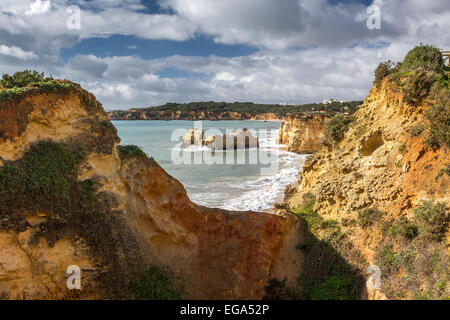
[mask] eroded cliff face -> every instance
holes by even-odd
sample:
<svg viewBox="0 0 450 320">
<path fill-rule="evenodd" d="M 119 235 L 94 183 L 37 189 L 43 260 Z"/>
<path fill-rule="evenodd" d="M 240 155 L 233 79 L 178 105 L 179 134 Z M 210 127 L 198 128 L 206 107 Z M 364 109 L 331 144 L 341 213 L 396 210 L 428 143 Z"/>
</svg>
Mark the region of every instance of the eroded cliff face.
<svg viewBox="0 0 450 320">
<path fill-rule="evenodd" d="M 284 217 L 252 212 L 232 212 L 202 207 L 194 204 L 188 199 L 184 187 L 156 164 L 149 159 L 147 163 L 134 159 L 130 159 L 122 163 L 119 174 L 125 184 L 122 196 L 124 211 L 129 213 L 128 218 L 135 227 L 141 239 L 140 243 L 147 248 L 144 251 L 150 261 L 155 261 L 168 266 L 180 273 L 181 277 L 186 280 L 186 285 L 196 298 L 208 299 L 215 298 L 262 298 L 268 275 L 287 277 L 294 280 L 300 262 L 294 244 L 299 238 L 296 228 L 299 224 L 293 216 Z"/>
<path fill-rule="evenodd" d="M 424 145 L 426 131 L 416 136 L 412 132 L 413 128 L 424 124 L 423 114 L 425 109 L 425 101 L 419 105 L 411 105 L 405 102 L 402 94 L 392 89 L 390 82 L 386 80 L 378 87 L 373 88 L 361 108 L 355 113 L 355 120 L 342 141 L 334 145 L 329 144 L 306 161 L 301 173 L 299 184 L 288 203 L 292 209 L 298 208 L 306 195 L 311 194 L 315 196 L 314 210 L 323 218 L 336 221 L 345 234 L 349 236 L 355 249 L 359 251 L 370 265 L 380 265 L 380 260 L 376 258 L 383 240 L 382 224 L 388 229 L 403 218 L 413 219 L 413 208 L 418 206 L 422 200 L 434 200 L 448 203 L 450 199 L 450 176 L 438 173 L 450 163 L 450 155 L 445 147 L 435 150 Z M 357 225 L 358 215 L 364 208 L 377 208 L 382 214 L 380 222 L 370 227 L 362 228 Z M 394 238 L 393 246 L 389 249 L 393 257 L 401 257 L 399 248 L 409 246 L 411 250 L 426 250 L 414 243 L 410 243 Z M 385 299 L 388 289 L 382 290 L 369 290 L 368 297 L 374 299 Z M 404 297 L 392 291 L 389 298 L 413 298 L 413 291 L 419 288 L 408 288 Z M 442 270 L 436 276 L 445 276 L 448 271 Z M 405 262 L 399 268 L 406 267 L 412 262 Z M 420 278 L 421 284 L 426 283 L 428 278 Z M 390 228 L 391 238 L 395 229 Z"/>
<path fill-rule="evenodd" d="M 374 88 L 364 102 L 363 106 L 355 115 L 356 120 L 339 144 L 326 147 L 307 161 L 302 171 L 299 189 L 299 194 L 313 191 L 317 196 L 316 208 L 323 214 L 342 217 L 364 207 L 375 204 L 395 216 L 404 213 L 422 199 L 436 198 L 448 201 L 450 196 L 448 175 L 438 180 L 434 179 L 440 170 L 450 161 L 450 156 L 444 147 L 436 151 L 423 144 L 424 136 L 411 137 L 409 131 L 414 126 L 423 123 L 424 106 L 411 106 L 404 102 L 402 95 L 392 91 L 385 82 L 380 88 Z M 299 200 L 295 197 L 291 201 L 294 206 Z"/>
<path fill-rule="evenodd" d="M 316 114 L 314 115 L 291 115 L 286 117 L 280 128 L 278 137 L 279 143 L 287 145 L 288 151 L 303 154 L 310 154 L 319 151 L 326 139 L 325 127 L 326 117 L 325 115 Z"/>
<path fill-rule="evenodd" d="M 107 115 L 93 95 L 76 86 L 62 92 L 50 93 L 35 91 L 21 95 L 13 100 L 0 102 L 0 166 L 18 164 L 31 147 L 42 141 L 61 143 L 82 151 L 83 157 L 76 170 L 76 181 L 81 185 L 90 180 L 99 199 L 96 212 L 83 212 L 82 216 L 65 218 L 64 208 L 42 206 L 22 208 L 1 208 L 0 239 L 0 297 L 9 299 L 114 298 L 129 298 L 126 291 L 128 278 L 134 272 L 143 271 L 151 264 L 169 267 L 174 273 L 178 283 L 184 285 L 188 297 L 210 299 L 258 299 L 263 297 L 268 280 L 274 276 L 292 283 L 297 279 L 302 257 L 295 248 L 300 238 L 298 219 L 292 215 L 275 215 L 251 212 L 233 212 L 197 206 L 190 201 L 182 184 L 168 174 L 153 160 L 142 156 L 131 156 L 119 152 L 117 146 L 120 140 Z M 68 290 L 66 286 L 66 271 L 69 264 L 82 267 L 82 290 Z M 81 206 L 74 202 L 74 210 Z"/>
<path fill-rule="evenodd" d="M 139 109 L 131 109 L 125 112 L 115 111 L 108 112 L 108 115 L 111 120 L 190 120 L 194 121 L 207 120 L 255 120 L 276 121 L 280 121 L 279 117 L 273 113 L 268 113 L 253 115 L 249 113 L 242 113 L 225 111 L 227 112 L 205 111 L 190 111 L 186 112 L 182 111 L 151 111 Z"/>
</svg>

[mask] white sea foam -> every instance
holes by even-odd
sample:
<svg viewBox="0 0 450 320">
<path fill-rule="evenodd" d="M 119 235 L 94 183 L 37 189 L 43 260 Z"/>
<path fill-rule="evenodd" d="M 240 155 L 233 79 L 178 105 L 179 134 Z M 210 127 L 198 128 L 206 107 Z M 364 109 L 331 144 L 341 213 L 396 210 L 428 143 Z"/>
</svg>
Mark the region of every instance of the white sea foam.
<svg viewBox="0 0 450 320">
<path fill-rule="evenodd" d="M 280 169 L 278 173 L 272 176 L 264 177 L 258 179 L 254 181 L 249 181 L 243 185 L 243 189 L 248 189 L 240 197 L 228 200 L 220 207 L 228 210 L 245 211 L 249 210 L 256 211 L 261 211 L 272 208 L 278 196 L 283 193 L 285 188 L 289 185 L 296 182 L 298 178 L 298 174 L 307 156 L 294 155 L 290 155 L 282 160 L 290 163 L 285 163 L 288 167 Z"/>
<path fill-rule="evenodd" d="M 213 202 L 216 207 L 229 210 L 240 211 L 261 211 L 273 208 L 277 198 L 282 194 L 287 186 L 294 183 L 298 180 L 298 175 L 305 161 L 309 155 L 301 155 L 289 152 L 282 149 L 283 145 L 278 145 L 276 139 L 279 134 L 275 131 L 265 139 L 260 139 L 260 148 L 263 150 L 269 150 L 272 152 L 277 152 L 280 158 L 280 167 L 276 173 L 272 175 L 247 177 L 245 182 L 225 179 L 219 182 L 220 188 L 215 185 L 206 185 L 198 186 L 202 189 L 210 191 L 199 193 L 193 193 L 190 198 L 195 202 L 202 205 L 211 206 Z"/>
<path fill-rule="evenodd" d="M 173 149 L 175 142 L 170 138 L 173 131 L 179 128 L 189 130 L 192 126 L 192 122 L 186 121 L 119 121 L 114 123 L 118 129 L 123 144 L 133 144 L 141 146 L 146 153 L 150 155 L 170 174 L 182 182 L 193 202 L 210 207 L 218 207 L 242 211 L 251 210 L 259 211 L 271 208 L 278 197 L 282 193 L 286 186 L 297 181 L 299 172 L 306 157 L 287 152 L 283 146 L 277 144 L 279 123 L 250 122 L 239 122 L 242 127 L 255 128 L 253 135 L 259 136 L 260 150 L 245 151 L 225 150 L 216 152 L 224 153 L 224 158 L 236 152 L 236 158 L 248 152 L 248 164 L 225 164 L 217 163 L 209 164 L 196 162 L 196 155 L 210 150 L 202 146 L 194 146 L 189 149 L 192 153 L 192 157 L 186 157 L 194 162 L 184 163 L 185 158 L 183 154 L 181 163 L 175 163 L 173 156 L 179 151 L 176 161 L 184 150 L 179 148 L 181 143 Z M 236 123 L 225 121 L 206 123 L 205 130 L 208 126 L 224 129 L 236 129 Z M 272 172 L 261 170 L 268 168 L 268 164 L 262 162 L 278 157 L 279 161 Z M 250 157 L 258 153 L 257 163 L 250 163 Z M 263 130 L 267 130 L 265 136 Z M 266 151 L 269 153 L 260 155 Z"/>
</svg>

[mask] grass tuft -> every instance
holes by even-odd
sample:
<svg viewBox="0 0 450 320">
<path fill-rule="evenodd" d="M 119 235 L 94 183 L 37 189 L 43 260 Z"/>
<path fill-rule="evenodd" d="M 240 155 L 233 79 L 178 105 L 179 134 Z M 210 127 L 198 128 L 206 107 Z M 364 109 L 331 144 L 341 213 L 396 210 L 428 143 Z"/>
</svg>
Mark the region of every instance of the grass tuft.
<svg viewBox="0 0 450 320">
<path fill-rule="evenodd" d="M 139 147 L 134 145 L 124 145 L 126 146 L 119 145 L 118 148 L 119 152 L 124 155 L 132 157 L 133 156 L 139 157 L 143 157 L 147 158 L 148 157 L 146 153 Z"/>
<path fill-rule="evenodd" d="M 175 285 L 169 272 L 158 267 L 154 266 L 150 266 L 150 268 L 143 274 L 130 280 L 129 285 L 129 290 L 136 299 L 141 300 L 180 300 L 184 298 L 184 294 L 182 289 Z"/>
</svg>

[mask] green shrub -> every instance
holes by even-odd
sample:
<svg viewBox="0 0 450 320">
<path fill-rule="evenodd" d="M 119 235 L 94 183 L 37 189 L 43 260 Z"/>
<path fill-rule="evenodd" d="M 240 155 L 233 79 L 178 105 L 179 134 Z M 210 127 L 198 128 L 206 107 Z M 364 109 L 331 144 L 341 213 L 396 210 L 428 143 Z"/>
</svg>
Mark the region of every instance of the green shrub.
<svg viewBox="0 0 450 320">
<path fill-rule="evenodd" d="M 326 132 L 333 140 L 337 142 L 341 141 L 344 137 L 345 133 L 348 129 L 351 122 L 352 123 L 354 119 L 343 114 L 337 114 L 326 123 L 325 128 Z"/>
<path fill-rule="evenodd" d="M 361 228 L 365 228 L 372 225 L 376 222 L 379 221 L 382 216 L 382 214 L 377 208 L 371 207 L 373 208 L 364 208 L 358 215 L 358 221 L 359 225 Z"/>
<path fill-rule="evenodd" d="M 425 140 L 425 144 L 435 149 L 445 146 L 450 147 L 450 106 L 448 105 L 439 104 L 429 108 L 425 114 L 425 117 L 429 120 L 430 124 L 430 130 L 429 137 Z"/>
<path fill-rule="evenodd" d="M 128 156 L 144 157 L 147 158 L 147 154 L 139 147 L 135 145 L 124 145 L 126 146 L 119 145 L 118 148 L 120 153 L 125 155 Z"/>
<path fill-rule="evenodd" d="M 11 89 L 16 87 L 18 88 L 31 87 L 38 83 L 46 80 L 43 73 L 39 73 L 35 71 L 27 70 L 15 73 L 11 76 L 7 74 L 3 74 L 2 78 L 0 81 L 0 88 L 6 88 Z"/>
<path fill-rule="evenodd" d="M 68 198 L 74 187 L 71 179 L 76 175 L 76 166 L 82 158 L 80 153 L 73 152 L 61 145 L 50 142 L 42 142 L 31 147 L 30 149 L 20 161 L 20 166 L 4 166 L 0 167 L 0 191 L 1 203 L 11 196 L 15 198 L 14 202 L 18 205 L 26 205 L 29 199 L 43 199 Z M 4 206 L 9 206 L 5 202 Z M 22 201 L 24 203 L 16 203 Z"/>
<path fill-rule="evenodd" d="M 176 285 L 174 283 L 169 272 L 155 266 L 151 266 L 143 275 L 130 280 L 129 285 L 129 292 L 134 295 L 135 299 L 142 300 L 180 300 L 184 298 L 183 290 Z"/>
<path fill-rule="evenodd" d="M 11 88 L 13 89 L 8 89 L 0 90 L 0 101 L 5 101 L 5 100 L 9 101 L 23 93 L 28 91 L 28 89 L 24 88 Z"/>
<path fill-rule="evenodd" d="M 268 283 L 265 287 L 266 294 L 265 295 L 263 299 L 264 300 L 285 300 L 289 298 L 287 292 L 288 290 L 286 286 L 286 279 L 285 279 L 281 281 L 275 278 L 270 278 L 272 279 L 269 279 Z"/>
<path fill-rule="evenodd" d="M 405 216 L 398 221 L 384 221 L 383 237 L 378 246 L 376 256 L 376 263 L 380 266 L 382 273 L 382 288 L 389 299 L 409 298 L 420 299 L 441 299 L 448 296 L 447 288 L 449 264 L 449 258 L 447 244 L 442 240 L 448 227 L 448 221 L 445 217 L 449 209 L 445 205 L 430 201 L 426 201 L 414 209 L 414 219 L 411 223 Z M 402 236 L 403 240 L 396 237 Z"/>
<path fill-rule="evenodd" d="M 357 225 L 357 221 L 354 219 L 352 219 L 342 218 L 341 221 L 342 226 L 346 227 L 355 226 Z"/>
<path fill-rule="evenodd" d="M 401 234 L 410 239 L 414 238 L 418 235 L 419 231 L 418 230 L 418 226 L 414 224 L 408 224 L 402 228 L 400 232 Z"/>
<path fill-rule="evenodd" d="M 381 85 L 382 80 L 389 75 L 390 75 L 393 66 L 393 62 L 389 60 L 390 61 L 383 62 L 379 64 L 375 71 L 375 79 L 374 83 L 377 87 L 380 83 Z"/>
<path fill-rule="evenodd" d="M 433 85 L 430 91 L 427 104 L 428 108 L 425 113 L 425 117 L 428 121 L 430 129 L 429 135 L 425 141 L 425 144 L 435 149 L 445 146 L 450 147 L 450 88 L 448 84 L 448 77 L 447 76 L 444 82 L 442 79 L 444 77 L 438 77 L 438 79 Z"/>
<path fill-rule="evenodd" d="M 303 204 L 298 209 L 293 212 L 305 219 L 306 223 L 307 223 L 308 229 L 314 231 L 321 227 L 323 219 L 314 211 L 315 199 L 313 195 L 307 194 L 303 196 Z"/>
<path fill-rule="evenodd" d="M 110 121 L 106 120 L 105 121 L 101 121 L 99 124 L 99 126 L 105 129 L 110 131 L 111 132 L 112 132 L 115 136 L 118 132 L 116 128 Z"/>
<path fill-rule="evenodd" d="M 416 70 L 411 73 L 406 79 L 405 83 L 403 85 L 403 93 L 406 101 L 411 104 L 415 104 L 421 101 L 426 98 L 429 94 L 431 88 L 435 80 L 435 74 L 432 72 L 421 70 Z"/>
<path fill-rule="evenodd" d="M 449 219 L 449 208 L 447 204 L 442 202 L 427 201 L 423 201 L 418 207 L 414 208 L 414 212 L 415 218 L 419 226 L 419 231 L 420 235 L 430 240 L 437 241 L 442 241 L 448 229 Z"/>
<path fill-rule="evenodd" d="M 390 65 L 379 66 L 379 70 L 380 74 L 385 74 L 390 73 L 392 79 L 397 86 L 401 88 L 407 103 L 412 104 L 416 104 L 429 96 L 431 90 L 436 83 L 448 88 L 448 77 L 445 71 L 446 67 L 440 50 L 432 46 L 424 45 L 420 45 L 411 50 L 405 57 L 403 62 L 398 64 L 395 68 L 391 68 Z"/>
<path fill-rule="evenodd" d="M 57 92 L 61 90 L 62 89 L 66 89 L 72 87 L 72 84 L 70 83 L 63 83 L 56 81 L 52 80 L 48 80 L 48 81 L 36 83 L 34 86 L 34 88 L 38 88 L 42 90 L 42 91 L 46 91 Z"/>
<path fill-rule="evenodd" d="M 429 71 L 439 73 L 443 72 L 445 69 L 445 65 L 444 60 L 442 54 L 439 49 L 433 46 L 429 45 L 422 45 L 422 44 L 409 51 L 401 65 L 401 70 L 404 72 L 414 71 L 420 68 L 425 71 Z"/>
<path fill-rule="evenodd" d="M 51 142 L 43 142 L 35 146 L 32 146 L 27 154 L 22 161 L 22 167 L 27 173 L 28 182 L 25 186 L 25 191 L 30 195 L 37 194 L 48 195 L 55 192 L 64 197 L 68 197 L 70 192 L 70 187 L 71 183 L 70 179 L 75 173 L 74 171 L 77 165 L 82 160 L 82 155 L 71 151 L 59 144 L 55 144 Z"/>
<path fill-rule="evenodd" d="M 393 248 L 392 244 L 387 244 L 382 248 L 379 259 L 380 267 L 383 272 L 389 273 L 393 273 L 397 272 L 399 266 L 398 265 L 398 258 L 396 254 L 393 250 Z"/>
<path fill-rule="evenodd" d="M 450 176 L 450 164 L 446 164 L 446 167 L 441 169 L 440 170 L 435 178 L 436 183 L 444 174 L 445 174 Z"/>
<path fill-rule="evenodd" d="M 417 125 L 409 128 L 410 137 L 412 138 L 415 137 L 419 136 L 426 128 L 424 125 Z"/>
<path fill-rule="evenodd" d="M 398 151 L 403 153 L 407 151 L 406 148 L 406 144 L 404 143 L 400 146 L 399 147 Z"/>
<path fill-rule="evenodd" d="M 369 128 L 368 128 L 367 124 L 363 124 L 365 125 L 361 125 L 356 128 L 354 132 L 354 136 L 358 138 L 359 139 L 363 134 L 367 132 Z"/>
<path fill-rule="evenodd" d="M 298 281 L 298 288 L 292 292 L 299 292 L 299 297 L 303 299 L 341 300 L 348 299 L 357 299 L 360 295 L 363 284 L 363 278 L 355 264 L 362 269 L 366 263 L 357 250 L 353 248 L 350 241 L 344 233 L 342 233 L 338 222 L 333 220 L 326 220 L 314 211 L 315 199 L 312 194 L 305 194 L 303 198 L 303 204 L 294 212 L 306 221 L 304 226 L 305 232 L 296 248 L 305 252 L 305 257 L 300 277 Z"/>
<path fill-rule="evenodd" d="M 418 236 L 419 231 L 418 230 L 418 226 L 415 224 L 411 223 L 405 218 L 399 220 L 399 222 L 395 223 L 391 223 L 391 224 L 389 228 L 389 234 L 393 237 L 397 236 L 395 235 L 400 235 L 408 239 L 412 239 Z"/>
<path fill-rule="evenodd" d="M 320 284 L 311 288 L 309 298 L 312 300 L 351 300 L 356 298 L 352 293 L 352 290 L 355 284 L 354 283 L 355 279 L 348 275 L 344 275 L 335 273 Z"/>
<path fill-rule="evenodd" d="M 2 78 L 0 81 L 0 101 L 11 100 L 23 93 L 33 89 L 37 89 L 43 91 L 58 92 L 58 91 L 72 87 L 74 85 L 71 83 L 66 83 L 49 78 L 45 78 L 43 73 L 39 73 L 35 71 L 26 70 L 24 71 L 15 73 L 11 76 L 7 74 L 3 74 Z"/>
</svg>

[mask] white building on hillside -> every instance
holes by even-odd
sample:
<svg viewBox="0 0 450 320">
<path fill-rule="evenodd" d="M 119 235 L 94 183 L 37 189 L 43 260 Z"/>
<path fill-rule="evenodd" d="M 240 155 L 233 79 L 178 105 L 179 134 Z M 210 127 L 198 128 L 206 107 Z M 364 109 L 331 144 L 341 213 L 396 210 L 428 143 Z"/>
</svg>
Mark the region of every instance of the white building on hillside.
<svg viewBox="0 0 450 320">
<path fill-rule="evenodd" d="M 322 102 L 322 104 L 326 105 L 327 104 L 336 103 L 334 102 L 341 103 L 346 103 L 350 101 L 346 100 L 340 100 L 328 98 L 329 99 L 324 99 Z"/>
</svg>

